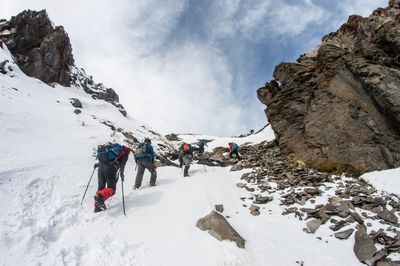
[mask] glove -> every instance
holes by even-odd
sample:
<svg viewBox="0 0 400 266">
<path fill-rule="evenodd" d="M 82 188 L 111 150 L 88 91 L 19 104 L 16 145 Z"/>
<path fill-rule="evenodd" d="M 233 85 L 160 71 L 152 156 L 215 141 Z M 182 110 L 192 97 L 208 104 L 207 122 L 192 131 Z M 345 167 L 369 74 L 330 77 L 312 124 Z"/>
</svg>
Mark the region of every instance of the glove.
<svg viewBox="0 0 400 266">
<path fill-rule="evenodd" d="M 122 173 L 120 173 L 120 176 L 123 183 L 124 181 L 124 174 Z"/>
<path fill-rule="evenodd" d="M 99 163 L 95 163 L 94 165 L 94 169 L 97 169 L 95 168 L 99 167 Z"/>
</svg>

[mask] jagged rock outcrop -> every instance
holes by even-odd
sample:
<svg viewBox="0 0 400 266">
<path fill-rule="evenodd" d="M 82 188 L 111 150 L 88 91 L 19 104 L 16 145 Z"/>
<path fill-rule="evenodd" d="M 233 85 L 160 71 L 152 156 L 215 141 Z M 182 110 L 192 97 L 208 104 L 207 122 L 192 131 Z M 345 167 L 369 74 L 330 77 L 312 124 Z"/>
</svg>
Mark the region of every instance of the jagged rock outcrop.
<svg viewBox="0 0 400 266">
<path fill-rule="evenodd" d="M 58 83 L 64 86 L 69 86 L 74 85 L 83 89 L 86 93 L 91 94 L 93 98 L 104 100 L 112 104 L 126 117 L 127 113 L 124 108 L 119 102 L 119 98 L 116 92 L 112 89 L 105 86 L 101 83 L 95 83 L 92 77 L 87 75 L 84 70 L 75 66 L 70 41 L 68 35 L 62 26 L 53 27 L 46 11 L 35 11 L 27 10 L 11 18 L 10 21 L 0 20 L 0 40 L 4 42 L 14 57 L 16 62 L 22 71 L 29 76 L 37 78 L 46 83 Z"/>
<path fill-rule="evenodd" d="M 294 161 L 303 161 L 306 165 L 325 171 L 349 172 L 360 173 L 368 171 L 400 167 L 400 0 L 391 0 L 388 7 L 375 10 L 372 15 L 366 18 L 353 15 L 339 30 L 324 37 L 321 46 L 301 56 L 296 63 L 281 63 L 276 67 L 273 75 L 275 79 L 256 91 L 260 101 L 267 105 L 266 114 L 274 130 L 282 152 Z"/>
<path fill-rule="evenodd" d="M 71 80 L 69 72 L 70 68 L 74 63 L 69 37 L 62 26 L 53 27 L 45 10 L 39 12 L 27 10 L 11 18 L 9 22 L 2 20 L 0 23 L 0 37 L 6 44 L 10 51 L 14 56 L 17 63 L 23 72 L 30 76 L 35 77 L 47 83 L 55 82 L 67 86 L 69 85 Z"/>
</svg>

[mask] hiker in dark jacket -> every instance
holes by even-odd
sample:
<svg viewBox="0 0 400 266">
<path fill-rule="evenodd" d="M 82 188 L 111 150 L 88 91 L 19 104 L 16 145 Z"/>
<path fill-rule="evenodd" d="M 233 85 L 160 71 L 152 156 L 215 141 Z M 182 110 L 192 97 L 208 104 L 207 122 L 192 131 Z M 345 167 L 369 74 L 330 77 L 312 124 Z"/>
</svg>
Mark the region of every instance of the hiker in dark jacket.
<svg viewBox="0 0 400 266">
<path fill-rule="evenodd" d="M 234 157 L 231 155 L 235 154 L 237 159 L 239 160 L 243 159 L 242 158 L 239 153 L 239 146 L 235 143 L 231 142 L 228 144 L 230 153 L 230 158 Z"/>
<path fill-rule="evenodd" d="M 154 150 L 151 144 L 151 140 L 147 138 L 145 138 L 144 143 L 137 148 L 135 152 L 135 160 L 137 164 L 138 169 L 135 182 L 134 189 L 137 189 L 141 187 L 142 182 L 145 170 L 146 168 L 151 173 L 150 184 L 150 186 L 154 186 L 156 185 L 156 181 L 157 175 L 156 168 L 154 164 L 155 160 L 155 155 Z"/>
<path fill-rule="evenodd" d="M 98 189 L 94 198 L 95 201 L 94 206 L 94 212 L 98 212 L 102 211 L 106 209 L 105 201 L 109 198 L 115 194 L 116 190 L 117 179 L 117 175 L 118 169 L 120 172 L 120 176 L 123 183 L 124 177 L 124 172 L 125 166 L 129 156 L 130 148 L 125 146 L 120 146 L 121 148 L 120 152 L 116 156 L 115 160 L 111 161 L 100 161 L 94 165 L 95 168 L 98 167 Z"/>
<path fill-rule="evenodd" d="M 190 165 L 193 159 L 193 149 L 191 145 L 187 143 L 184 143 L 180 146 L 179 151 L 179 157 L 180 167 L 182 167 L 182 165 L 185 165 L 184 170 L 184 177 L 185 177 L 189 176 L 188 171 L 190 167 Z"/>
</svg>

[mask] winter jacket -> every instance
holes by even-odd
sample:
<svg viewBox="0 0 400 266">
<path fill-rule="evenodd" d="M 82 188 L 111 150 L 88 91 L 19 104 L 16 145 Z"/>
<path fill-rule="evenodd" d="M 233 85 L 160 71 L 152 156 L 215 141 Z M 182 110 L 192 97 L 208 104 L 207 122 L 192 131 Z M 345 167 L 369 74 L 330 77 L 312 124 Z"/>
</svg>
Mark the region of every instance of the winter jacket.
<svg viewBox="0 0 400 266">
<path fill-rule="evenodd" d="M 235 143 L 229 143 L 228 146 L 229 144 L 229 148 L 230 152 L 238 150 L 239 146 Z"/>
</svg>

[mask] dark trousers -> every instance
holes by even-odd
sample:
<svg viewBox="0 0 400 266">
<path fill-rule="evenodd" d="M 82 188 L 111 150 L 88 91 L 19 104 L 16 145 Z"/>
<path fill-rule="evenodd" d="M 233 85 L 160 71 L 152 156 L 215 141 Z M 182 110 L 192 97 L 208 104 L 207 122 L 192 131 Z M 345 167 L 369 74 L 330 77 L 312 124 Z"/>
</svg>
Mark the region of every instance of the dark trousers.
<svg viewBox="0 0 400 266">
<path fill-rule="evenodd" d="M 100 163 L 98 170 L 98 190 L 102 190 L 103 189 L 107 186 L 107 188 L 112 188 L 115 194 L 117 180 L 116 178 L 117 170 L 115 167 L 109 164 Z"/>
<path fill-rule="evenodd" d="M 155 185 L 157 176 L 156 168 L 155 168 L 154 164 L 148 161 L 137 161 L 137 165 L 138 169 L 135 182 L 135 188 L 139 188 L 141 186 L 145 170 L 146 169 L 148 169 L 151 174 L 150 183 L 151 185 Z"/>
<path fill-rule="evenodd" d="M 230 152 L 230 156 L 232 159 L 232 155 L 235 154 L 238 160 L 241 160 L 242 159 L 238 151 L 239 150 L 234 150 Z"/>
</svg>

